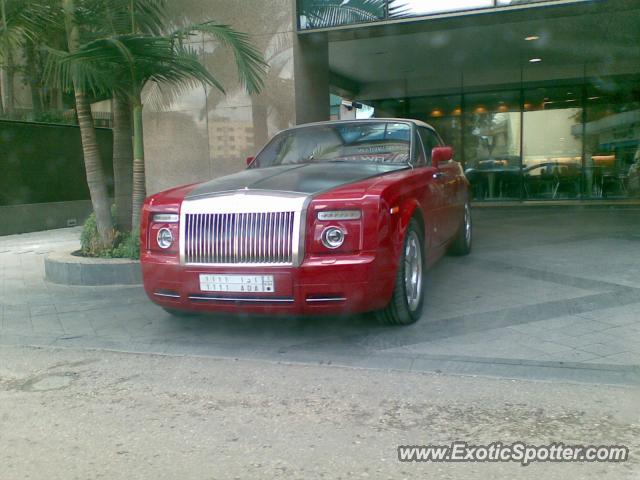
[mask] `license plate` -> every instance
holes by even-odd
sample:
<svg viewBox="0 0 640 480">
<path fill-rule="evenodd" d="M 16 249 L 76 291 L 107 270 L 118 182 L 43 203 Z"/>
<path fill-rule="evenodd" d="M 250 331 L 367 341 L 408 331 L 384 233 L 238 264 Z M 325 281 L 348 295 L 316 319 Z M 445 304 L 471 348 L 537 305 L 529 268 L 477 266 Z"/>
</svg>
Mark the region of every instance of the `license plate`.
<svg viewBox="0 0 640 480">
<path fill-rule="evenodd" d="M 200 287 L 201 291 L 210 292 L 224 292 L 247 293 L 274 293 L 274 279 L 272 275 L 267 275 L 263 276 L 257 275 L 228 275 L 206 274 L 200 274 Z"/>
</svg>

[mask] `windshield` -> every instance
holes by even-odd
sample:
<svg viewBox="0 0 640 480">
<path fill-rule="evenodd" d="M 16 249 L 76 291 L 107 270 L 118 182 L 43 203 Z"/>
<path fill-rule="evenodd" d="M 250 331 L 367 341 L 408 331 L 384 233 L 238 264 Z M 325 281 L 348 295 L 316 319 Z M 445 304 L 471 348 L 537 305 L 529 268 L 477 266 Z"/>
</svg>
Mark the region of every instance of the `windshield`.
<svg viewBox="0 0 640 480">
<path fill-rule="evenodd" d="M 254 163 L 254 167 L 261 168 L 272 166 L 309 163 L 330 162 L 407 163 L 410 157 L 411 145 L 411 124 L 396 122 L 353 122 L 321 125 L 290 130 L 276 136 L 264 150 L 259 154 Z"/>
</svg>

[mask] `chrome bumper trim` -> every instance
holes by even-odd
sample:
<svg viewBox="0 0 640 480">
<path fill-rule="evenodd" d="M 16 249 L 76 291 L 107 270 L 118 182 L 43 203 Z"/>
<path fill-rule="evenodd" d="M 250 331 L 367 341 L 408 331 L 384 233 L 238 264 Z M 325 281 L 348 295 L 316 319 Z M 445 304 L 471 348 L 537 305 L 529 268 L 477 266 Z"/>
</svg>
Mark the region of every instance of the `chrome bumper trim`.
<svg viewBox="0 0 640 480">
<path fill-rule="evenodd" d="M 177 294 L 170 294 L 166 293 L 154 292 L 154 295 L 157 296 L 161 297 L 179 299 L 181 295 Z"/>
<path fill-rule="evenodd" d="M 310 298 L 306 299 L 307 304 L 308 303 L 329 302 L 340 302 L 348 300 L 344 297 L 329 297 L 327 298 Z"/>
<path fill-rule="evenodd" d="M 295 299 L 289 298 L 247 298 L 225 297 L 199 296 L 200 295 L 190 295 L 188 300 L 205 301 L 228 302 L 238 302 L 261 303 L 293 303 Z"/>
</svg>

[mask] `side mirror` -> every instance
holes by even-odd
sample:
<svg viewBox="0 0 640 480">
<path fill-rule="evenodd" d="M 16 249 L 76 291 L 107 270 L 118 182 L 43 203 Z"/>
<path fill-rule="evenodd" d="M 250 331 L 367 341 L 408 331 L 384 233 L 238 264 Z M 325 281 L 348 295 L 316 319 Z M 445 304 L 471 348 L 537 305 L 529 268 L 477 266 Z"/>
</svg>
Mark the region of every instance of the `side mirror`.
<svg viewBox="0 0 640 480">
<path fill-rule="evenodd" d="M 438 168 L 440 163 L 449 162 L 453 157 L 453 148 L 449 146 L 442 147 L 433 147 L 431 156 L 432 160 L 432 167 Z"/>
<path fill-rule="evenodd" d="M 246 158 L 246 165 L 248 166 L 254 161 L 255 157 L 256 156 L 250 156 Z"/>
</svg>

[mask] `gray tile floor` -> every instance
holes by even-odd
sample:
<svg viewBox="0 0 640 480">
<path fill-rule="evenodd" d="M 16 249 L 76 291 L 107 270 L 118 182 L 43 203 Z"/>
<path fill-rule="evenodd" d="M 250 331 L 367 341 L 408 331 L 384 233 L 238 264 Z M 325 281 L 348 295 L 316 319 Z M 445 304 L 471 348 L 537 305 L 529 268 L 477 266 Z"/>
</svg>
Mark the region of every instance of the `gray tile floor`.
<svg viewBox="0 0 640 480">
<path fill-rule="evenodd" d="M 547 207 L 541 208 L 475 209 L 475 247 L 471 257 L 445 257 L 428 274 L 425 315 L 419 323 L 405 328 L 383 327 L 366 315 L 349 318 L 279 318 L 215 317 L 173 318 L 148 301 L 140 287 L 68 287 L 47 283 L 43 277 L 43 257 L 52 250 L 72 250 L 78 247 L 79 228 L 0 237 L 0 343 L 67 346 L 192 355 L 210 355 L 261 358 L 275 361 L 329 362 L 376 368 L 425 369 L 452 369 L 463 373 L 486 372 L 473 368 L 493 366 L 498 375 L 515 375 L 526 366 L 546 372 L 552 368 L 581 370 L 581 379 L 640 378 L 640 209 L 589 207 Z"/>
</svg>

